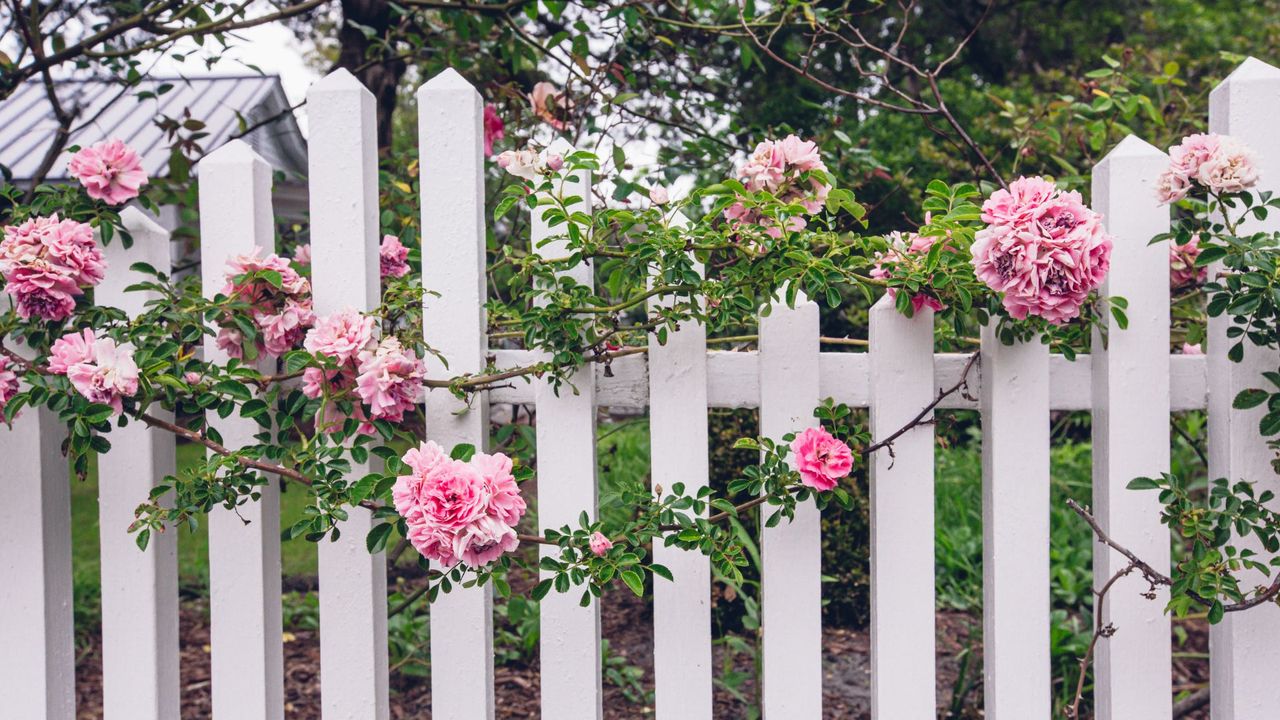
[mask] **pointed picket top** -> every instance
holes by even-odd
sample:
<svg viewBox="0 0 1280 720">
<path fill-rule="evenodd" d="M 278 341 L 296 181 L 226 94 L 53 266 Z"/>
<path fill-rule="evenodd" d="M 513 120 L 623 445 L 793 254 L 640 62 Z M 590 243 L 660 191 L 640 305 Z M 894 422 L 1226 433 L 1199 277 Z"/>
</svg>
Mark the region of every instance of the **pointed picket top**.
<svg viewBox="0 0 1280 720">
<path fill-rule="evenodd" d="M 1167 154 L 1136 135 L 1130 134 L 1123 139 L 1100 161 L 1099 165 L 1111 159 L 1132 158 L 1141 158 L 1166 155 Z"/>
<path fill-rule="evenodd" d="M 315 94 L 328 93 L 349 92 L 354 91 L 372 95 L 364 85 L 346 68 L 338 68 L 323 77 L 311 85 L 307 92 L 309 98 Z"/>
<path fill-rule="evenodd" d="M 150 214 L 134 206 L 128 206 L 120 212 L 121 221 L 125 228 L 134 236 L 135 242 L 141 242 L 144 236 L 147 238 L 163 236 L 167 238 L 169 234 Z"/>
<path fill-rule="evenodd" d="M 546 149 L 546 153 L 553 153 L 565 156 L 575 152 L 576 148 L 565 137 L 558 137 L 548 145 Z"/>
<path fill-rule="evenodd" d="M 200 161 L 199 165 L 213 164 L 217 165 L 254 164 L 259 163 L 266 165 L 266 161 L 247 143 L 239 138 L 228 142 L 211 152 Z"/>
<path fill-rule="evenodd" d="M 478 95 L 476 88 L 452 67 L 448 67 L 420 86 L 416 94 L 420 97 L 429 92 L 462 92 L 469 91 Z"/>
<path fill-rule="evenodd" d="M 1233 94 L 1232 89 L 1239 88 L 1261 82 L 1275 82 L 1280 81 L 1280 68 L 1250 56 L 1234 70 L 1210 92 L 1211 124 L 1213 115 L 1218 114 L 1225 116 L 1228 110 L 1229 100 Z"/>
</svg>

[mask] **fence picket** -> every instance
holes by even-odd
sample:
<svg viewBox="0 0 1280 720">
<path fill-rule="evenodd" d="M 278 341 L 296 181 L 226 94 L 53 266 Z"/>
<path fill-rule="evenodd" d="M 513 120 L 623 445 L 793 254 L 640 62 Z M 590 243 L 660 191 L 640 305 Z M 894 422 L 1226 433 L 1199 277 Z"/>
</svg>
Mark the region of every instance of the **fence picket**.
<svg viewBox="0 0 1280 720">
<path fill-rule="evenodd" d="M 112 451 L 98 456 L 103 664 L 103 710 L 105 719 L 165 720 L 179 715 L 177 545 L 177 531 L 152 533 L 146 551 L 140 551 L 133 535 L 126 532 L 138 506 L 161 479 L 176 472 L 175 442 L 172 435 L 154 432 L 139 421 L 111 432 Z M 96 303 L 121 309 L 133 317 L 145 311 L 145 303 L 160 296 L 154 292 L 125 292 L 125 288 L 142 277 L 126 269 L 135 262 L 145 262 L 165 273 L 171 266 L 169 233 L 138 209 L 130 207 L 121 212 L 122 221 L 133 237 L 133 247 L 126 249 L 118 238 L 103 249 L 111 271 L 95 291 Z M 172 413 L 155 407 L 152 413 L 172 421 Z"/>
<path fill-rule="evenodd" d="M 894 441 L 891 452 L 881 450 L 872 457 L 870 490 L 872 718 L 888 720 L 922 720 L 935 718 L 935 565 L 934 524 L 934 437 L 931 425 L 915 428 Z M 898 312 L 891 297 L 882 297 L 870 311 L 871 409 L 870 435 L 875 441 L 889 436 L 917 415 L 934 398 L 933 337 L 933 310 L 923 309 L 910 319 Z"/>
<path fill-rule="evenodd" d="M 655 577 L 653 592 L 656 717 L 691 720 L 712 718 L 712 654 L 710 608 L 710 565 L 707 556 L 654 542 L 654 561 L 669 568 L 675 577 L 675 583 Z M 706 327 L 700 323 L 687 322 L 668 335 L 666 344 L 652 343 L 649 354 L 651 482 L 667 491 L 677 482 L 684 483 L 686 492 L 693 495 L 709 481 L 707 394 Z M 669 304 L 655 299 L 649 304 L 653 309 Z M 683 224 L 683 216 L 672 220 Z"/>
<path fill-rule="evenodd" d="M 486 301 L 484 195 L 481 98 L 458 72 L 448 68 L 418 90 L 420 156 L 428 160 L 421 174 L 423 285 L 440 294 L 424 297 L 423 323 L 425 342 L 448 360 L 447 370 L 439 358 L 427 355 L 428 375 L 435 378 L 483 370 L 487 348 L 484 307 Z M 432 703 L 435 717 L 483 720 L 493 717 L 492 585 L 477 588 L 454 588 L 431 605 Z M 482 395 L 469 406 L 444 390 L 429 391 L 426 400 L 426 435 L 447 448 L 466 442 L 483 451 L 488 439 L 488 399 Z M 429 159 L 448 158 L 447 166 L 431 167 Z"/>
<path fill-rule="evenodd" d="M 813 501 L 798 505 L 793 521 L 763 528 L 761 539 L 762 567 L 761 591 L 763 715 L 768 720 L 821 718 L 822 712 L 821 540 L 820 514 Z M 760 435 L 779 441 L 788 433 L 818 424 L 812 413 L 819 400 L 819 314 L 817 305 L 800 295 L 793 309 L 778 301 L 759 321 Z M 775 509 L 767 505 L 761 507 L 762 521 Z"/>
<path fill-rule="evenodd" d="M 309 158 L 313 301 L 316 315 L 325 315 L 349 308 L 366 311 L 380 304 L 377 150 L 375 132 L 375 100 L 370 92 L 346 69 L 339 69 L 313 85 L 308 92 L 310 144 L 326 151 L 310 153 Z M 376 522 L 368 508 L 351 507 L 348 520 L 340 523 L 341 538 L 318 544 L 322 712 L 326 720 L 383 720 L 389 716 L 388 680 L 386 554 L 367 552 L 365 538 Z M 354 483 L 370 471 L 371 462 L 353 463 L 349 481 Z"/>
<path fill-rule="evenodd" d="M 1049 526 L 1049 348 L 1036 339 L 1010 346 L 1001 344 L 993 323 L 984 328 L 981 339 L 983 495 L 984 667 L 986 719 L 993 720 L 1023 720 L 1027 718 L 1047 718 L 1051 716 Z"/>
<path fill-rule="evenodd" d="M 1258 420 L 1266 411 L 1265 405 L 1245 412 L 1231 409 L 1236 393 L 1250 387 L 1271 387 L 1260 375 L 1265 371 L 1274 371 L 1280 363 L 1280 353 L 1251 345 L 1245 338 L 1243 362 L 1229 362 L 1226 350 L 1237 341 L 1226 336 L 1232 320 L 1225 314 L 1209 319 L 1207 351 L 1209 386 L 1209 477 L 1253 481 L 1258 492 L 1268 489 L 1280 491 L 1280 481 L 1269 463 L 1274 456 L 1258 432 Z M 1271 720 L 1280 706 L 1280 683 L 1275 682 L 1274 669 L 1280 665 L 1280 609 L 1273 604 L 1238 613 L 1228 613 L 1224 620 L 1211 628 L 1211 715 L 1218 720 Z M 1236 137 L 1253 149 L 1257 166 L 1264 169 L 1257 190 L 1280 191 L 1280 176 L 1271 168 L 1280 168 L 1280 138 L 1275 135 L 1275 119 L 1280 116 L 1280 69 L 1250 57 L 1210 93 L 1210 130 Z M 1265 221 L 1248 223 L 1249 231 L 1280 229 L 1280 217 L 1273 214 Z M 1254 580 L 1265 582 L 1260 575 L 1241 573 L 1243 587 L 1251 587 Z M 1242 540 L 1238 545 L 1260 549 L 1252 540 Z"/>
<path fill-rule="evenodd" d="M 1155 567 L 1167 573 L 1170 563 L 1169 530 L 1159 522 L 1160 506 L 1156 493 L 1130 491 L 1126 484 L 1135 477 L 1157 475 L 1170 469 L 1169 411 L 1170 381 L 1168 356 L 1170 335 L 1169 241 L 1149 244 L 1151 238 L 1169 228 L 1169 209 L 1157 202 L 1153 183 L 1168 164 L 1168 156 L 1135 136 L 1128 136 L 1092 170 L 1092 207 L 1102 214 L 1114 241 L 1109 276 L 1101 291 L 1104 296 L 1120 296 L 1128 300 L 1128 327 L 1122 330 L 1109 314 L 1107 343 L 1095 334 L 1091 356 L 1093 387 L 1093 509 L 1100 524 L 1121 543 Z M 1142 597 L 1151 587 L 1136 573 L 1115 583 L 1105 599 L 1103 621 L 1117 627 L 1116 634 L 1099 644 L 1096 653 L 1095 704 L 1098 720 L 1168 720 L 1172 713 L 1172 668 L 1169 616 L 1163 611 L 1169 595 L 1163 588 L 1154 600 Z M 1129 561 L 1105 545 L 1094 542 L 1094 588 L 1101 589 Z"/>
<path fill-rule="evenodd" d="M 54 413 L 41 409 L 25 408 L 9 427 L 0 429 L 0 486 L 7 488 L 7 498 L 0 506 L 0 572 L 6 580 L 0 583 L 0 693 L 0 706 L 17 718 L 43 718 L 47 720 L 72 720 L 75 716 L 75 697 L 69 468 L 60 446 L 67 430 Z"/>
<path fill-rule="evenodd" d="M 218 506 L 209 513 L 212 708 L 214 716 L 251 720 L 282 720 L 284 713 L 279 488 L 275 478 L 267 478 L 257 502 L 248 502 L 234 511 Z M 222 290 L 227 258 L 261 247 L 265 253 L 275 250 L 275 232 L 272 211 L 270 166 L 245 143 L 236 139 L 209 154 L 198 164 L 201 235 L 201 268 L 204 293 L 210 298 Z M 233 448 L 254 444 L 259 427 L 254 420 L 235 416 L 220 420 L 210 414 L 209 423 L 221 433 L 225 446 Z M 224 363 L 228 358 L 211 337 L 205 337 L 204 356 L 208 362 Z M 258 368 L 269 373 L 275 362 L 262 358 L 257 361 Z"/>
<path fill-rule="evenodd" d="M 597 505 L 596 404 L 594 369 L 589 366 L 577 372 L 556 391 L 548 381 L 536 381 L 536 452 L 539 479 L 537 512 L 540 530 L 568 525 L 576 529 L 581 511 L 593 516 Z M 601 718 L 602 712 L 600 618 L 598 601 L 593 598 L 585 608 L 579 605 L 579 592 L 552 592 L 541 601 L 540 667 L 552 670 L 541 675 L 541 709 L 544 718 Z M 567 254 L 567 239 L 563 237 L 563 229 L 547 225 L 541 207 L 533 209 L 532 236 L 534 251 L 543 257 L 561 257 Z M 591 179 L 587 171 L 577 171 L 563 183 L 563 196 L 581 198 L 581 202 L 570 205 L 570 211 L 590 212 Z M 565 273 L 582 285 L 593 285 L 593 265 L 584 263 Z M 568 156 L 574 149 L 560 138 L 547 151 Z M 555 549 L 543 549 L 543 554 L 555 554 Z"/>
</svg>

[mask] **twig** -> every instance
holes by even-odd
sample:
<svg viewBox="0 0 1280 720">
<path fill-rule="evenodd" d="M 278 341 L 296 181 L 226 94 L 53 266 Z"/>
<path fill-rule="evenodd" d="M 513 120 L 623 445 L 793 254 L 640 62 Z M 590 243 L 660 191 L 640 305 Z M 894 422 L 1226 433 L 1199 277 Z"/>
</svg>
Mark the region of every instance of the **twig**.
<svg viewBox="0 0 1280 720">
<path fill-rule="evenodd" d="M 862 455 L 866 456 L 880 449 L 889 448 L 892 458 L 892 443 L 911 429 L 926 422 L 925 418 L 946 398 L 951 395 L 964 390 L 967 398 L 968 375 L 980 357 L 980 352 L 974 352 L 970 356 L 962 370 L 960 379 L 952 386 L 944 390 L 940 390 L 936 398 L 922 409 L 912 420 L 885 438 L 861 450 Z"/>
<path fill-rule="evenodd" d="M 1099 640 L 1115 635 L 1116 629 L 1111 623 L 1103 624 L 1105 601 L 1108 593 L 1120 579 L 1131 574 L 1138 565 L 1132 561 L 1128 565 L 1115 573 L 1100 590 L 1094 591 L 1097 599 L 1094 609 L 1094 631 L 1085 653 L 1079 661 L 1079 674 L 1073 701 L 1064 711 L 1064 716 L 1070 720 L 1074 720 L 1079 717 L 1079 709 L 1083 698 L 1086 676 Z"/>
</svg>

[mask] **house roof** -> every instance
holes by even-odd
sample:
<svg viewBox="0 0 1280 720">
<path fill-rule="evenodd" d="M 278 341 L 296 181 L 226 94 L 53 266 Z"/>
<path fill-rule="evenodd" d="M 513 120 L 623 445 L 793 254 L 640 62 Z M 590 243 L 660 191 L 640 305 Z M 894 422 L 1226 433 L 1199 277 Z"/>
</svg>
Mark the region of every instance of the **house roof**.
<svg viewBox="0 0 1280 720">
<path fill-rule="evenodd" d="M 205 151 L 210 151 L 230 140 L 230 136 L 259 121 L 276 116 L 280 118 L 254 130 L 243 138 L 276 169 L 301 175 L 306 173 L 306 145 L 289 105 L 278 76 L 270 75 L 197 77 L 149 77 L 130 87 L 114 79 L 56 80 L 56 91 L 64 108 L 80 107 L 68 145 L 86 145 L 113 138 L 123 140 L 138 152 L 148 176 L 164 175 L 169 157 L 169 141 L 154 121 L 161 115 L 177 118 L 189 107 L 192 117 L 205 123 L 208 135 L 198 141 Z M 28 81 L 0 104 L 0 163 L 9 168 L 15 181 L 31 180 L 59 127 L 41 82 Z M 50 181 L 66 180 L 67 153 L 62 154 L 46 179 Z M 137 94 L 146 90 L 156 95 L 139 99 Z M 172 86 L 160 95 L 162 85 Z"/>
</svg>

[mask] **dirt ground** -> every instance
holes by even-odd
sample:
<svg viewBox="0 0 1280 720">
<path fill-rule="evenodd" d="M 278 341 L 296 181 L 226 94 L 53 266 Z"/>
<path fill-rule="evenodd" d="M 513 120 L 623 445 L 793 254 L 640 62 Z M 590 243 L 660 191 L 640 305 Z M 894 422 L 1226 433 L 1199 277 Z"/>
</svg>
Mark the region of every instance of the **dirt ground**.
<svg viewBox="0 0 1280 720">
<path fill-rule="evenodd" d="M 977 657 L 970 658 L 966 666 L 964 650 L 975 644 L 981 619 L 961 613 L 943 612 L 938 614 L 938 716 L 964 719 L 981 718 L 981 679 Z M 868 634 L 838 627 L 824 629 L 824 717 L 854 720 L 869 718 L 870 666 Z M 182 643 L 181 655 L 182 719 L 210 718 L 210 683 L 209 630 L 205 600 L 184 600 L 181 615 Z M 643 671 L 642 685 L 651 692 L 653 679 L 650 605 L 626 593 L 611 593 L 602 605 L 602 628 L 612 653 Z M 320 720 L 319 643 L 316 632 L 301 630 L 287 634 L 285 648 L 285 681 L 286 715 L 290 720 Z M 539 718 L 539 672 L 536 660 L 528 664 L 511 664 L 495 669 L 497 715 L 498 719 Z M 101 647 L 98 638 L 91 638 L 81 651 L 77 669 L 78 718 L 85 720 L 101 718 Z M 429 681 L 392 674 L 391 716 L 398 720 L 431 718 Z M 1197 654 L 1207 651 L 1207 633 L 1194 625 L 1178 653 L 1192 655 L 1174 660 L 1178 687 L 1191 688 L 1208 681 L 1208 666 Z M 653 717 L 652 706 L 630 700 L 621 688 L 605 682 L 604 717 L 609 720 L 633 720 Z M 716 718 L 748 718 L 747 705 L 718 684 L 715 695 Z M 734 656 L 732 669 L 749 678 L 755 673 L 745 653 Z M 954 707 L 962 708 L 959 715 L 947 715 L 957 684 L 963 697 Z M 748 678 L 735 691 L 748 699 L 754 692 L 754 682 Z M 716 645 L 715 669 L 719 675 L 725 661 L 723 645 Z M 1207 718 L 1207 711 L 1184 716 L 1192 719 Z"/>
</svg>

